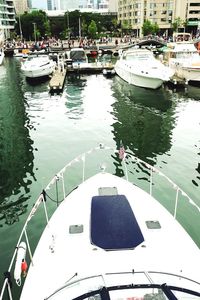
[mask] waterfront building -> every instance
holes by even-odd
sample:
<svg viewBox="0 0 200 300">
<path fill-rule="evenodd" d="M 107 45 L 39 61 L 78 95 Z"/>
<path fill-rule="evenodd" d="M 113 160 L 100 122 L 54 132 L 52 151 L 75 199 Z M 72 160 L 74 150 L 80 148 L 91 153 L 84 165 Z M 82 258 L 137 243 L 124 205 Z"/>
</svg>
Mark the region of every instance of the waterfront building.
<svg viewBox="0 0 200 300">
<path fill-rule="evenodd" d="M 117 12 L 118 10 L 118 0 L 109 0 L 108 3 L 108 10 L 111 12 Z"/>
<path fill-rule="evenodd" d="M 47 4 L 48 10 L 69 10 L 88 9 L 92 9 L 96 10 L 101 9 L 108 9 L 109 5 L 109 1 L 113 2 L 113 1 L 117 2 L 119 0 L 72 0 L 74 1 L 68 0 L 47 0 Z"/>
<path fill-rule="evenodd" d="M 14 0 L 14 4 L 16 13 L 17 15 L 22 14 L 28 11 L 28 1 L 26 0 Z"/>
<path fill-rule="evenodd" d="M 186 19 L 188 23 L 188 26 L 199 26 L 200 18 L 200 1 L 198 0 L 189 0 L 187 1 L 186 14 Z"/>
<path fill-rule="evenodd" d="M 47 10 L 52 10 L 53 9 L 53 5 L 52 0 L 47 0 Z"/>
<path fill-rule="evenodd" d="M 10 32 L 13 28 L 14 30 L 15 20 L 15 9 L 13 0 L 0 0 L 0 37 L 1 41 L 10 37 Z"/>
<path fill-rule="evenodd" d="M 32 7 L 32 0 L 27 0 L 28 8 L 31 9 Z"/>
<path fill-rule="evenodd" d="M 79 8 L 82 9 L 87 8 L 87 4 L 88 0 L 79 0 Z"/>
<path fill-rule="evenodd" d="M 163 34 L 168 35 L 168 31 L 172 30 L 172 25 L 176 18 L 180 17 L 181 20 L 185 21 L 185 25 L 190 26 L 196 26 L 197 28 L 198 18 L 200 21 L 200 4 L 199 0 L 118 0 L 118 20 L 122 25 L 124 24 L 134 31 L 136 35 L 142 35 L 142 27 L 145 20 L 148 20 L 155 24 L 156 22 L 163 33 Z M 182 23 L 181 28 L 185 27 Z M 191 31 L 195 29 L 191 27 Z"/>
<path fill-rule="evenodd" d="M 98 9 L 108 9 L 108 0 L 101 0 L 98 5 Z"/>
<path fill-rule="evenodd" d="M 63 10 L 75 10 L 79 8 L 79 0 L 72 0 L 74 1 L 68 0 L 60 0 L 60 9 Z"/>
</svg>

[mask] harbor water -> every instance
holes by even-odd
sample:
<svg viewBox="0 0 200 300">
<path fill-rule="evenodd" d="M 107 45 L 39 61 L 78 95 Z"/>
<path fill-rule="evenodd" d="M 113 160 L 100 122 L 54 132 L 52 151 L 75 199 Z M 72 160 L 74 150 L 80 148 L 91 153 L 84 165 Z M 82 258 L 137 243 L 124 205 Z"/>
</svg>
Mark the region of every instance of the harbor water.
<svg viewBox="0 0 200 300">
<path fill-rule="evenodd" d="M 191 86 L 177 90 L 164 86 L 157 90 L 151 90 L 131 86 L 116 76 L 108 79 L 101 74 L 94 75 L 68 76 L 64 88 L 62 95 L 50 95 L 48 87 L 49 81 L 38 82 L 34 84 L 27 81 L 20 69 L 20 58 L 5 58 L 4 63 L 0 68 L 0 272 L 0 282 L 2 287 L 3 273 L 7 270 L 21 230 L 31 208 L 39 194 L 55 174 L 69 161 L 83 152 L 102 143 L 106 145 L 118 148 L 121 141 L 127 151 L 159 169 L 170 178 L 187 193 L 200 208 L 200 87 Z M 200 237 L 199 230 L 200 226 L 199 215 L 195 218 L 188 218 L 186 204 L 183 221 L 184 226 L 200 248 Z M 33 229 L 37 232 L 37 223 Z M 194 215 L 198 214 L 194 207 Z"/>
</svg>

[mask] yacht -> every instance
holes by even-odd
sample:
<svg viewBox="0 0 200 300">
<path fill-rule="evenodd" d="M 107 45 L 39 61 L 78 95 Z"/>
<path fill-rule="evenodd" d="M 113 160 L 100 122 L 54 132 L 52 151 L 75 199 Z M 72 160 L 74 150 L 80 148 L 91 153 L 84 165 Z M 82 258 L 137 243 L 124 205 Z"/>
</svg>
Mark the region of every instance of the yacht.
<svg viewBox="0 0 200 300">
<path fill-rule="evenodd" d="M 26 77 L 29 78 L 38 78 L 51 75 L 54 71 L 56 66 L 56 62 L 55 62 L 49 58 L 49 56 L 45 54 L 32 54 L 34 55 L 29 55 L 27 59 L 22 64 L 21 69 Z"/>
<path fill-rule="evenodd" d="M 152 299 L 171 300 L 200 299 L 200 250 L 178 220 L 182 220 L 186 217 L 182 205 L 190 205 L 199 215 L 200 209 L 188 195 L 169 178 L 159 170 L 126 151 L 122 144 L 118 150 L 101 144 L 80 155 L 65 165 L 52 179 L 40 195 L 32 207 L 15 247 L 14 252 L 0 295 L 0 299 L 18 299 L 22 300 L 61 299 L 100 299 L 105 300 L 120 299 L 148 300 Z M 137 180 L 138 172 L 142 168 L 148 179 L 140 187 L 141 180 Z M 122 166 L 124 177 L 117 177 L 116 165 Z M 40 230 L 43 224 L 42 217 L 44 215 L 44 229 L 41 235 L 33 230 L 35 225 Z M 173 209 L 169 212 L 164 206 L 170 205 Z M 165 195 L 170 203 L 162 203 Z M 11 290 L 11 278 L 14 278 L 13 286 Z M 15 287 L 15 297 L 11 294 Z"/>
<path fill-rule="evenodd" d="M 4 53 L 3 49 L 0 49 L 0 65 L 4 64 L 3 63 L 4 57 L 5 56 Z"/>
<path fill-rule="evenodd" d="M 168 64 L 170 68 L 175 71 L 176 76 L 177 76 L 182 79 L 183 79 L 187 82 L 200 82 L 200 56 L 198 51 L 194 44 L 194 42 L 189 40 L 185 41 L 185 40 L 178 39 L 177 41 L 169 44 L 168 47 L 167 58 Z"/>
<path fill-rule="evenodd" d="M 146 88 L 155 89 L 159 88 L 163 83 L 169 81 L 175 72 L 166 66 L 160 61 L 155 58 L 153 52 L 147 49 L 143 49 L 139 48 L 137 49 L 133 48 L 126 51 L 122 52 L 118 61 L 116 62 L 115 67 L 116 74 L 120 76 L 123 79 L 130 84 L 136 85 L 137 86 Z"/>
</svg>

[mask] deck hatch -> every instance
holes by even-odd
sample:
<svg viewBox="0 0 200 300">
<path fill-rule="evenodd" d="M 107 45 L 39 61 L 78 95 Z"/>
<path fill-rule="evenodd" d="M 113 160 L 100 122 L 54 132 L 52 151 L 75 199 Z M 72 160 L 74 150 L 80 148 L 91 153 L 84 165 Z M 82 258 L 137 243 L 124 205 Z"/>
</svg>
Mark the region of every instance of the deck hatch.
<svg viewBox="0 0 200 300">
<path fill-rule="evenodd" d="M 150 220 L 145 222 L 148 229 L 160 229 L 161 227 L 160 223 L 158 222 L 160 221 Z"/>
<path fill-rule="evenodd" d="M 118 193 L 117 188 L 115 187 L 101 187 L 98 189 L 99 195 L 99 196 L 112 195 L 117 195 Z"/>
<path fill-rule="evenodd" d="M 91 211 L 91 243 L 97 246 L 106 250 L 133 249 L 144 241 L 144 238 L 141 231 L 131 207 L 127 199 L 124 195 L 108 195 L 104 196 L 95 196 L 92 198 Z"/>
<path fill-rule="evenodd" d="M 72 234 L 82 233 L 83 231 L 83 225 L 81 224 L 76 224 L 74 225 L 70 225 L 69 228 L 69 233 Z"/>
</svg>

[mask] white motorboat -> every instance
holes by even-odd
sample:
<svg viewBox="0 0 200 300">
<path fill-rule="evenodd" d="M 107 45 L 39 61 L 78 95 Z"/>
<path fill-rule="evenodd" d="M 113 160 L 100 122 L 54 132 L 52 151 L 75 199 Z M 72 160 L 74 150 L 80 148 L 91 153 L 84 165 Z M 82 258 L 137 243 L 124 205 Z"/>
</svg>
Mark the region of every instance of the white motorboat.
<svg viewBox="0 0 200 300">
<path fill-rule="evenodd" d="M 183 79 L 188 82 L 192 81 L 193 82 L 200 82 L 200 56 L 197 49 L 192 41 L 178 41 L 168 45 L 168 59 L 167 59 L 169 67 L 173 69 L 174 70 L 176 75 L 182 79 Z"/>
<path fill-rule="evenodd" d="M 67 57 L 66 61 L 68 65 L 69 63 L 73 68 L 74 69 L 83 69 L 88 68 L 89 65 L 87 56 L 85 50 L 82 48 L 72 48 L 72 49 L 66 52 Z"/>
<path fill-rule="evenodd" d="M 72 68 L 73 70 L 74 71 L 78 73 L 85 72 L 94 72 L 99 70 L 100 71 L 102 70 L 103 66 L 104 65 L 100 62 L 96 60 L 95 62 L 89 62 L 88 59 L 86 52 L 83 48 L 72 48 L 71 50 L 66 52 L 67 57 L 66 62 L 66 64 Z"/>
<path fill-rule="evenodd" d="M 38 54 L 32 54 L 34 55 L 29 55 L 25 62 L 22 63 L 21 69 L 26 77 L 29 78 L 38 78 L 51 75 L 54 71 L 55 70 L 56 64 L 54 61 L 50 59 L 48 55 Z"/>
<path fill-rule="evenodd" d="M 123 79 L 130 84 L 136 85 L 137 86 L 146 88 L 155 89 L 159 88 L 163 83 L 169 81 L 171 77 L 172 77 L 174 73 L 171 69 L 155 58 L 153 53 L 149 50 L 145 49 L 140 49 L 132 48 L 128 50 L 121 53 L 119 60 L 115 63 L 115 70 L 118 75 Z"/>
<path fill-rule="evenodd" d="M 0 49 L 0 65 L 2 65 L 4 58 L 5 55 L 3 49 Z"/>
<path fill-rule="evenodd" d="M 175 184 L 171 180 L 158 170 L 130 154 L 126 154 L 124 148 L 120 147 L 119 152 L 101 145 L 81 155 L 66 165 L 51 181 L 36 201 L 26 221 L 16 247 L 0 296 L 1 300 L 8 289 L 8 299 L 15 299 L 10 288 L 13 269 L 17 285 L 22 288 L 20 300 L 61 299 L 130 299 L 143 300 L 154 299 L 171 300 L 200 299 L 200 250 L 192 239 L 176 219 L 183 197 L 194 207 L 196 213 L 200 211 L 199 207 Z M 149 176 L 149 194 L 137 185 L 140 181 L 133 181 L 133 169 L 137 170 L 144 169 Z M 162 202 L 166 194 L 169 196 L 168 200 L 172 201 L 172 191 L 175 199 L 171 205 L 174 209 L 174 214 L 169 213 L 152 195 L 156 190 L 156 181 L 158 177 L 160 195 Z M 42 220 L 41 206 L 44 206 L 44 217 L 47 224 L 38 242 L 34 254 L 31 249 L 35 246 L 35 238 L 32 247 L 29 233 L 35 237 L 37 233 L 31 230 L 32 221 L 38 229 L 41 228 Z M 111 174 L 116 171 L 116 161 L 124 167 L 125 179 Z M 105 163 L 102 164 L 100 170 L 93 174 L 93 167 L 97 165 L 97 157 L 106 162 L 109 171 L 105 171 Z M 54 199 L 56 208 L 50 220 L 49 215 L 52 211 Z M 27 273 L 25 279 L 21 276 L 22 271 Z M 172 190 L 167 190 L 170 185 Z M 29 266 L 27 270 L 27 261 Z"/>
</svg>

